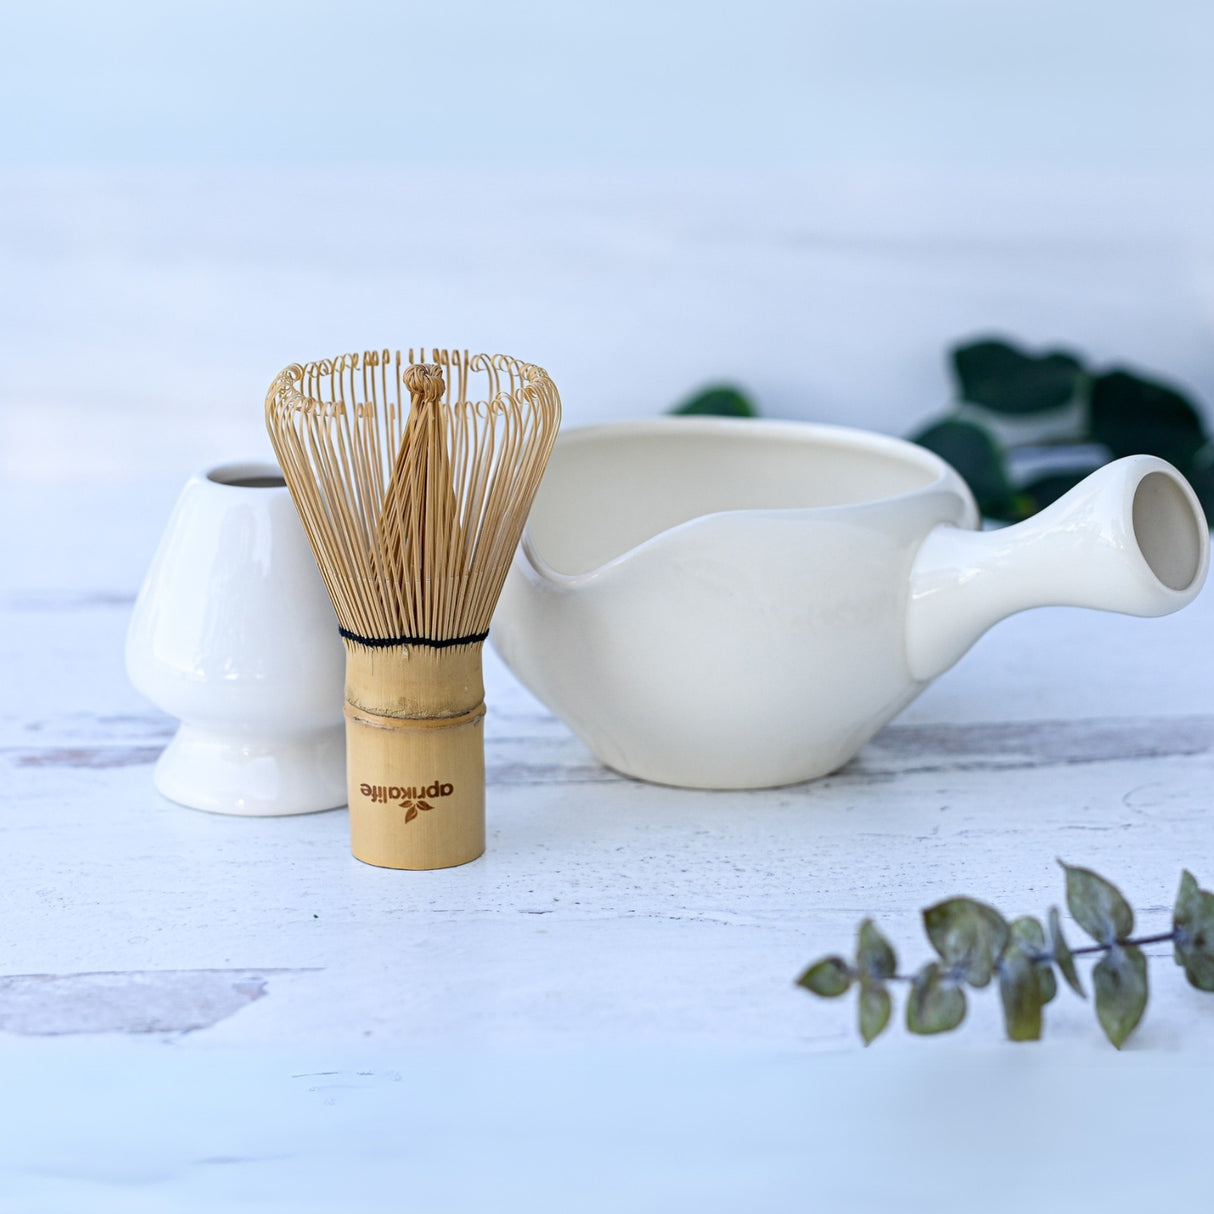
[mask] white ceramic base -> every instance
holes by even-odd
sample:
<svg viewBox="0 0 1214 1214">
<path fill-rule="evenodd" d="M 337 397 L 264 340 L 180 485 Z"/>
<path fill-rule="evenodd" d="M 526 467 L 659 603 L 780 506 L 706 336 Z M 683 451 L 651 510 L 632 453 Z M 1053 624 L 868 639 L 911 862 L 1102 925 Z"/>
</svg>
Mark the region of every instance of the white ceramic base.
<svg viewBox="0 0 1214 1214">
<path fill-rule="evenodd" d="M 164 796 L 184 806 L 215 813 L 249 816 L 272 816 L 309 813 L 341 807 L 346 803 L 344 726 L 337 726 L 300 738 L 259 740 L 212 733 L 184 723 L 159 759 L 154 773 L 155 786 Z"/>
</svg>

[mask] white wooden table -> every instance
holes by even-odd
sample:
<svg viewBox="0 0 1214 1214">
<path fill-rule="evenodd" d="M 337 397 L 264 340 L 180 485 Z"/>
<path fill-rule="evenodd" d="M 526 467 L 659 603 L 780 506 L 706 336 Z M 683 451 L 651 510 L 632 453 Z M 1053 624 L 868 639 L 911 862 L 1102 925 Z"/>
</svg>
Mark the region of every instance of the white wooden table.
<svg viewBox="0 0 1214 1214">
<path fill-rule="evenodd" d="M 852 1001 L 816 1002 L 792 985 L 806 961 L 849 946 L 858 920 L 874 914 L 912 967 L 927 956 L 917 910 L 953 892 L 983 897 L 1011 913 L 1043 913 L 1063 892 L 1055 857 L 1094 867 L 1122 885 L 1147 931 L 1165 929 L 1181 867 L 1214 884 L 1214 591 L 1179 616 L 1152 622 L 1066 610 L 1036 612 L 1003 624 L 835 777 L 778 791 L 710 794 L 647 786 L 611 774 L 488 658 L 489 852 L 476 864 L 416 875 L 367 868 L 348 856 L 344 812 L 274 820 L 218 818 L 170 805 L 152 789 L 152 763 L 174 728 L 126 684 L 120 653 L 131 601 L 178 487 L 193 467 L 254 452 L 259 377 L 287 338 L 263 332 L 178 384 L 176 353 L 124 399 L 123 360 L 156 356 L 159 308 L 175 301 L 199 324 L 211 292 L 272 316 L 278 269 L 243 246 L 217 286 L 200 262 L 124 260 L 126 291 L 106 295 L 115 267 L 45 236 L 78 219 L 39 209 L 33 185 L 7 215 L 47 238 L 4 264 L 36 308 L 23 331 L 14 309 L 3 341 L 52 350 L 57 315 L 76 355 L 99 354 L 92 373 L 5 363 L 0 491 L 4 538 L 0 683 L 0 1210 L 13 1212 L 613 1210 L 985 1209 L 1159 1209 L 1209 1198 L 1208 1149 L 1214 1081 L 1214 1000 L 1190 990 L 1162 947 L 1151 948 L 1152 1001 L 1140 1030 L 1120 1055 L 1102 1040 L 1089 1005 L 1061 992 L 1040 1045 L 1004 1043 L 995 992 L 976 993 L 966 1027 L 943 1039 L 913 1039 L 898 1024 L 867 1052 L 855 1036 Z M 754 258 L 765 237 L 758 227 L 734 259 L 778 280 L 785 263 Z M 310 351 L 335 315 L 314 315 L 291 356 Z M 587 407 L 566 394 L 574 421 L 606 415 L 607 389 Z M 649 249 L 622 239 L 613 275 Z M 572 243 L 606 248 L 598 220 Z M 697 258 L 695 230 L 667 265 Z M 917 271 L 892 253 L 910 295 Z M 115 203 L 124 241 L 139 226 Z M 191 330 L 191 358 L 206 345 L 206 328 Z"/>
<path fill-rule="evenodd" d="M 1041 1191 L 1107 1192 L 1115 1202 L 1203 1192 L 1214 1063 L 1214 1001 L 1189 989 L 1162 948 L 1152 949 L 1153 997 L 1143 1026 L 1120 1056 L 1101 1039 L 1089 1008 L 1064 992 L 1048 1010 L 1047 1040 L 1038 1046 L 1003 1043 L 994 992 L 974 996 L 971 1022 L 951 1038 L 916 1040 L 898 1026 L 867 1052 L 857 1044 L 850 1001 L 815 1002 L 791 985 L 809 958 L 848 945 L 858 918 L 873 912 L 913 966 L 926 953 L 915 912 L 948 893 L 975 893 L 1012 912 L 1043 912 L 1062 892 L 1055 856 L 1095 867 L 1123 885 L 1147 929 L 1164 928 L 1181 866 L 1214 881 L 1211 592 L 1180 616 L 1150 622 L 1059 609 L 1004 623 L 836 777 L 779 791 L 709 794 L 648 786 L 607 772 L 490 657 L 487 670 L 490 846 L 483 860 L 455 870 L 410 875 L 363 866 L 348 856 L 344 812 L 264 821 L 209 816 L 166 803 L 151 787 L 151 765 L 173 727 L 125 684 L 119 657 L 134 584 L 99 583 L 85 562 L 78 578 L 34 522 L 3 600 L 3 933 L 0 941 L 1 1209 L 17 1211 L 272 1209 L 795 1209 L 813 1192 L 833 1207 L 875 1208 L 883 1196 L 966 1210 L 979 1183 L 994 1210 Z M 95 536 L 134 531 L 144 489 L 136 485 L 59 500 L 60 516 Z"/>
</svg>

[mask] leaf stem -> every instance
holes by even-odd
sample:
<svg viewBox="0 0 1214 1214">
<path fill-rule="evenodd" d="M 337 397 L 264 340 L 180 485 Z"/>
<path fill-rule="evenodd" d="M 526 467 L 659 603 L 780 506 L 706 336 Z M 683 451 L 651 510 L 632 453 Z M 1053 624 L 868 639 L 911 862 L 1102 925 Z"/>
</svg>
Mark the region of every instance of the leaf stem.
<svg viewBox="0 0 1214 1214">
<path fill-rule="evenodd" d="M 1164 933 L 1113 942 L 1116 944 L 1140 946 L 1158 943 L 1171 942 L 1175 939 L 1175 930 Z M 1075 957 L 1107 952 L 1115 944 L 1093 944 L 1093 945 L 1072 949 L 1070 954 Z M 894 973 L 882 979 L 887 982 L 914 982 L 916 975 Z M 1033 959 L 1043 961 L 1050 957 L 1050 953 L 1043 953 Z M 950 972 L 948 976 L 955 979 L 961 976 Z"/>
<path fill-rule="evenodd" d="M 1175 930 L 1164 933 L 1114 942 L 1115 944 L 1139 946 L 1173 941 L 1175 937 Z M 1070 950 L 1073 956 L 1088 955 L 1107 951 L 1115 945 L 1112 944 L 1096 944 Z"/>
</svg>

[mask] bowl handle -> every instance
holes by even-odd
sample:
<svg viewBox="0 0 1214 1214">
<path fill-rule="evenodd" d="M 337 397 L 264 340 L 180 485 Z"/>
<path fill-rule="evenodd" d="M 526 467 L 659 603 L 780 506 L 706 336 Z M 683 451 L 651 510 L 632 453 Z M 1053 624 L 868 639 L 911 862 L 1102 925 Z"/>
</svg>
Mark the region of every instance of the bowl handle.
<svg viewBox="0 0 1214 1214">
<path fill-rule="evenodd" d="M 1102 467 L 1034 517 L 1011 527 L 977 532 L 942 523 L 927 535 L 912 565 L 906 621 L 906 654 L 911 676 L 924 682 L 947 669 L 996 621 L 1035 606 L 1081 606 L 1142 616 L 1161 616 L 1187 605 L 1200 592 L 1209 565 L 1209 532 L 1204 513 L 1190 485 L 1172 465 L 1153 456 L 1139 455 L 1120 459 Z"/>
</svg>

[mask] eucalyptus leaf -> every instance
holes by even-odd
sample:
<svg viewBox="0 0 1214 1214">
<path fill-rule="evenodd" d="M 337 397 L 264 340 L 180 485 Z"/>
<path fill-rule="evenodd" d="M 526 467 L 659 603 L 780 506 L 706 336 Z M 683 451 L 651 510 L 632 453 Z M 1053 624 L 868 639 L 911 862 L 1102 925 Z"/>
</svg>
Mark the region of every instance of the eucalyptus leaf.
<svg viewBox="0 0 1214 1214">
<path fill-rule="evenodd" d="M 1119 944 L 1112 947 L 1096 965 L 1092 973 L 1097 1017 L 1109 1041 L 1119 1049 L 1141 1019 L 1148 999 L 1147 966 L 1146 957 L 1136 945 Z"/>
<path fill-rule="evenodd" d="M 947 967 L 958 972 L 970 985 L 981 988 L 989 983 L 1009 938 L 1009 926 L 997 910 L 983 903 L 967 898 L 952 898 L 926 909 L 923 913 L 924 926 L 930 941 Z"/>
<path fill-rule="evenodd" d="M 884 1030 L 890 1019 L 892 1008 L 892 1001 L 888 990 L 884 983 L 861 976 L 858 1006 L 858 1018 L 859 1030 L 867 1047 Z"/>
<path fill-rule="evenodd" d="M 797 980 L 797 984 L 817 995 L 829 998 L 840 996 L 850 988 L 853 976 L 851 968 L 843 958 L 838 956 L 829 956 L 818 961 L 807 968 Z"/>
<path fill-rule="evenodd" d="M 1008 924 L 1009 934 L 1009 946 L 1017 945 L 1032 957 L 1045 952 L 1045 933 L 1040 921 L 1028 915 L 1015 918 Z"/>
<path fill-rule="evenodd" d="M 1072 916 L 1087 933 L 1100 944 L 1107 944 L 1127 939 L 1132 932 L 1134 919 L 1132 909 L 1115 886 L 1089 869 L 1071 866 L 1059 861 L 1066 874 L 1067 905 Z"/>
<path fill-rule="evenodd" d="M 1052 907 L 1049 912 L 1049 921 L 1051 942 L 1054 958 L 1064 978 L 1073 991 L 1082 998 L 1086 997 L 1070 948 L 1062 932 L 1060 914 L 1057 907 Z"/>
<path fill-rule="evenodd" d="M 1048 951 L 1044 929 L 1039 920 L 1031 916 L 1021 916 L 1011 922 L 1008 952 L 1015 948 L 1023 952 L 1033 963 L 1038 975 L 1038 983 L 1043 1002 L 1047 1003 L 1053 1000 L 1057 992 L 1057 983 L 1048 960 Z"/>
<path fill-rule="evenodd" d="M 669 411 L 674 415 L 708 415 L 738 417 L 754 417 L 759 414 L 747 396 L 738 389 L 730 385 L 714 385 L 699 392 Z"/>
<path fill-rule="evenodd" d="M 1053 973 L 1041 967 L 1018 943 L 1009 947 L 999 965 L 1000 991 L 1008 1039 L 1015 1041 L 1039 1040 L 1042 1032 L 1042 1008 L 1048 1000 L 1042 979 L 1047 976 L 1053 982 Z"/>
<path fill-rule="evenodd" d="M 1187 979 L 1196 988 L 1205 991 L 1214 991 L 1214 893 L 1200 889 L 1196 880 L 1186 869 L 1182 875 L 1174 912 L 1174 955 L 1176 962 L 1184 967 Z"/>
<path fill-rule="evenodd" d="M 879 980 L 890 978 L 896 973 L 897 962 L 895 953 L 888 941 L 877 928 L 871 919 L 866 919 L 861 923 L 858 933 L 856 956 L 856 968 L 861 976 L 867 976 Z"/>
<path fill-rule="evenodd" d="M 1001 339 L 987 339 L 956 347 L 951 351 L 960 399 L 1008 414 L 1026 414 L 1064 406 L 1074 398 L 1084 380 L 1083 370 L 1079 360 L 1067 352 L 1051 351 L 1035 357 Z"/>
<path fill-rule="evenodd" d="M 955 418 L 949 418 L 931 425 L 913 436 L 911 440 L 934 452 L 955 468 L 969 487 L 981 512 L 990 517 L 1004 517 L 1014 512 L 1015 494 L 1006 473 L 1003 456 L 991 435 L 975 423 Z"/>
<path fill-rule="evenodd" d="M 957 1027 L 964 1019 L 966 1012 L 966 999 L 964 991 L 946 975 L 939 963 L 932 962 L 924 966 L 914 978 L 907 1004 L 907 1027 L 913 1034 L 928 1035 L 948 1031 Z"/>
<path fill-rule="evenodd" d="M 1058 988 L 1057 982 L 1052 967 L 1048 962 L 1044 963 L 1036 959 L 1034 962 L 1044 1003 L 1052 1002 L 1056 996 Z"/>
<path fill-rule="evenodd" d="M 1143 452 L 1160 456 L 1185 469 L 1206 441 L 1200 418 L 1192 403 L 1176 389 L 1125 370 L 1118 369 L 1100 376 L 1093 382 L 1090 403 L 1092 437 L 1106 444 L 1117 457 Z"/>
</svg>

